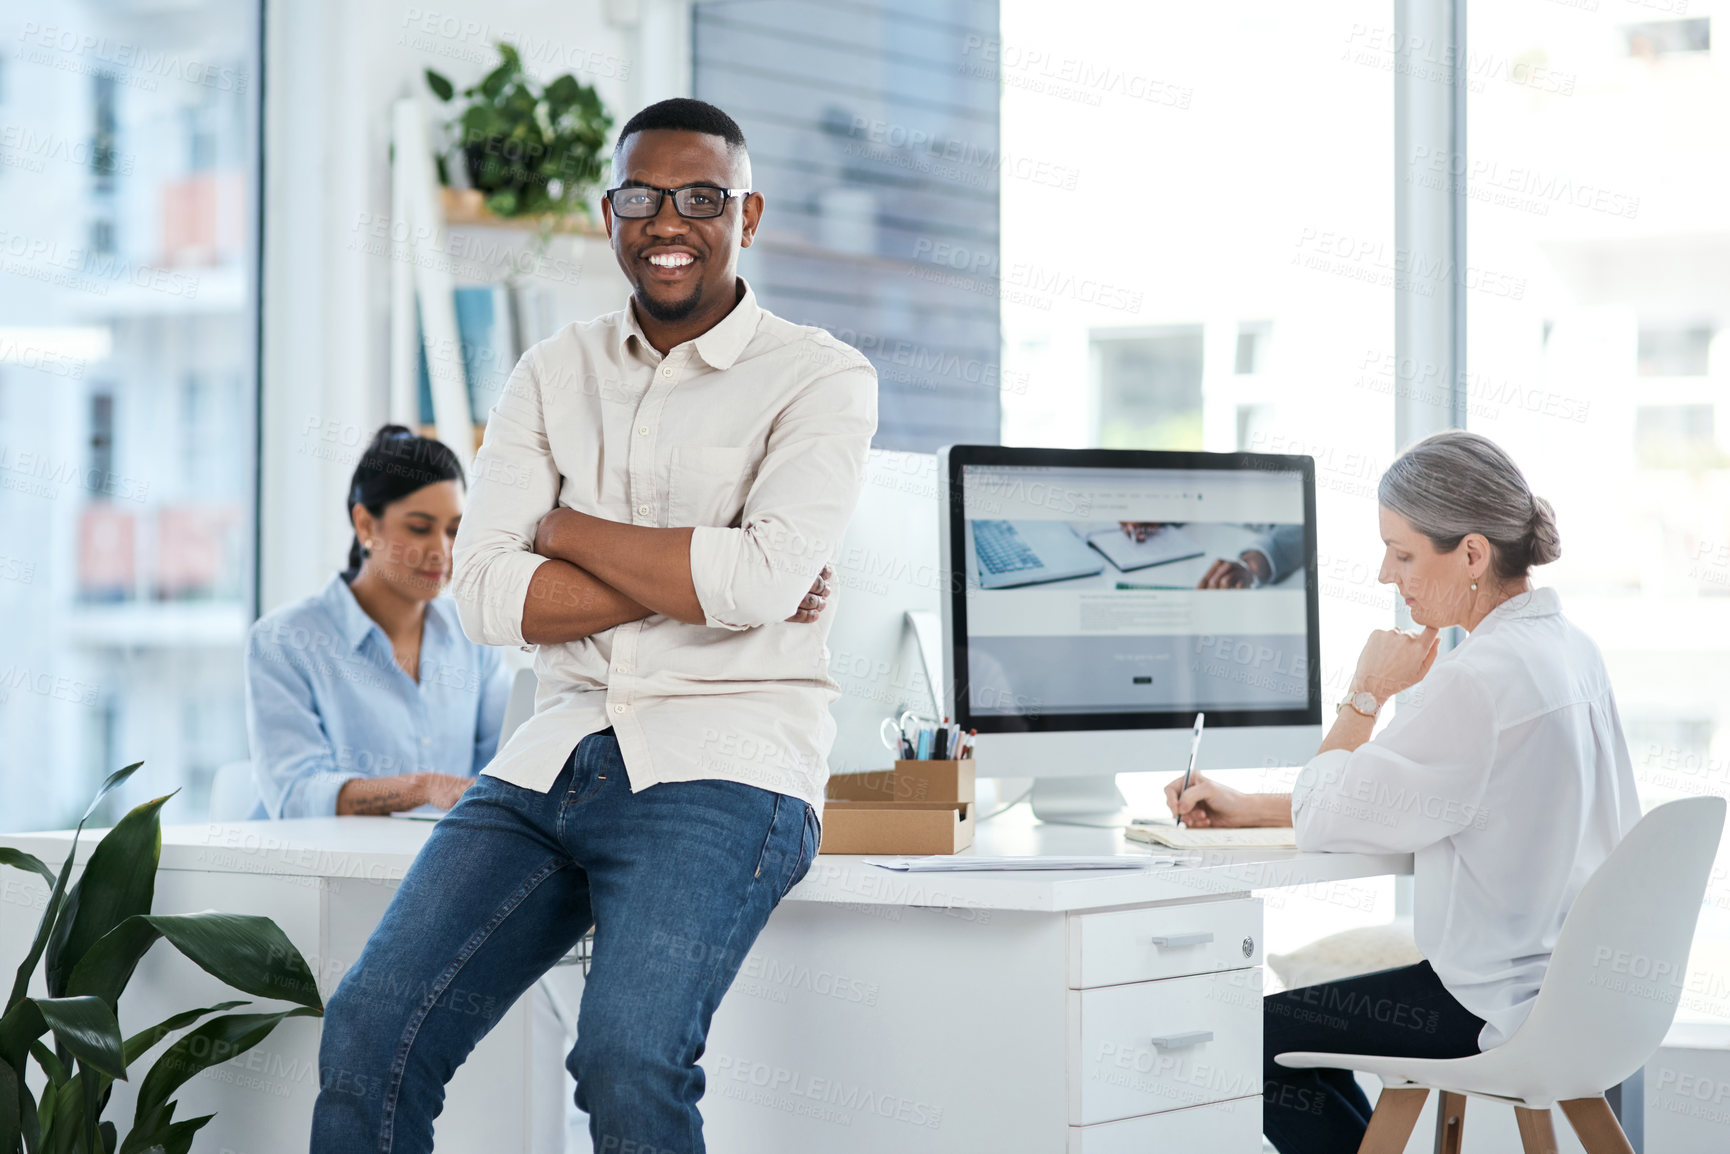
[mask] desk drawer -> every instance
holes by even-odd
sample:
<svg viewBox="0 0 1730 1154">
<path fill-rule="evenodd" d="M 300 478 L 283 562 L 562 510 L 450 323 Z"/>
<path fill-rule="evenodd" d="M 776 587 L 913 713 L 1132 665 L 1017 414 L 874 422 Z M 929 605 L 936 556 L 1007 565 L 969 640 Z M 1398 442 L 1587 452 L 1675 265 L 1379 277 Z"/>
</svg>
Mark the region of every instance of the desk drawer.
<svg viewBox="0 0 1730 1154">
<path fill-rule="evenodd" d="M 1260 1096 L 1255 1096 L 1096 1125 L 1070 1127 L 1067 1154 L 1146 1154 L 1150 1152 L 1259 1151 L 1262 1114 Z"/>
<path fill-rule="evenodd" d="M 1262 1057 L 1261 969 L 1257 968 L 1069 992 L 1069 1123 L 1087 1125 L 1237 1098 L 1260 1091 Z"/>
<path fill-rule="evenodd" d="M 1068 920 L 1069 988 L 1079 989 L 1259 966 L 1263 959 L 1260 900 L 1245 898 L 1109 912 L 1071 915 Z"/>
</svg>

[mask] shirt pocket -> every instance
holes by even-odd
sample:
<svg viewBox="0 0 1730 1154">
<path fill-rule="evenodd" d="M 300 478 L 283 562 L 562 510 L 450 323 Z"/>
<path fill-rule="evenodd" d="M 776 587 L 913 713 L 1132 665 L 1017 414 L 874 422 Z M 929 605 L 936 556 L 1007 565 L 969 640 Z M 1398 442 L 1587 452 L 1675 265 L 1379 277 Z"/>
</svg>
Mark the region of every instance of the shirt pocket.
<svg viewBox="0 0 1730 1154">
<path fill-rule="evenodd" d="M 740 523 L 745 495 L 756 470 L 750 448 L 740 447 L 675 446 L 671 452 L 669 469 L 668 522 L 669 527 L 705 526 L 732 527 Z"/>
</svg>

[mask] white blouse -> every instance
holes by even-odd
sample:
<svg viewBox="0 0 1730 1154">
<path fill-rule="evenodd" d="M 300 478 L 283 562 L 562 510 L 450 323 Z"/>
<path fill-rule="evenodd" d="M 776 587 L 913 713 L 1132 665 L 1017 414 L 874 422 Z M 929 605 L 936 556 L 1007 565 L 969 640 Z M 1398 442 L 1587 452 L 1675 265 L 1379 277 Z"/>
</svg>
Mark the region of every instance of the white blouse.
<svg viewBox="0 0 1730 1154">
<path fill-rule="evenodd" d="M 1487 1023 L 1478 1039 L 1483 1050 L 1507 1040 L 1529 1012 L 1565 916 L 1586 881 L 1640 816 L 1632 768 L 1607 673 L 1596 645 L 1562 615 L 1555 590 L 1538 589 L 1500 604 L 1457 648 L 1440 657 L 1382 733 L 1355 750 L 1321 752 L 1302 769 L 1293 791 L 1293 823 L 1299 849 L 1415 853 L 1415 942 L 1450 994 Z"/>
</svg>

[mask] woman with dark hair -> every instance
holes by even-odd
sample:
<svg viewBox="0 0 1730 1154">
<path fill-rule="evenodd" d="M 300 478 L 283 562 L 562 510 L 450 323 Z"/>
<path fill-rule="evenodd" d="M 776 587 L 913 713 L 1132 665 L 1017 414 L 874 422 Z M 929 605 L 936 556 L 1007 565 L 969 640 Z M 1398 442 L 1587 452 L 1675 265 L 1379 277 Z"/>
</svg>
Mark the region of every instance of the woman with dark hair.
<svg viewBox="0 0 1730 1154">
<path fill-rule="evenodd" d="M 1420 630 L 1372 632 L 1330 730 L 1290 793 L 1242 793 L 1198 774 L 1165 789 L 1173 813 L 1193 827 L 1292 825 L 1299 849 L 1414 854 L 1414 938 L 1424 960 L 1417 964 L 1284 991 L 1264 999 L 1264 1133 L 1282 1154 L 1359 1149 L 1373 1107 L 1346 1069 L 1289 1069 L 1276 1064 L 1277 1054 L 1299 1050 L 1453 1059 L 1507 1042 L 1532 1008 L 1563 921 L 1582 887 L 1641 815 L 1630 760 L 1608 674 L 1596 644 L 1563 615 L 1556 590 L 1532 585 L 1531 570 L 1560 557 L 1555 515 L 1500 446 L 1480 435 L 1455 429 L 1420 440 L 1390 465 L 1378 488 L 1380 532 L 1386 548 L 1378 580 L 1395 586 Z M 1385 730 L 1374 734 L 1377 716 L 1390 697 L 1412 689 Z M 1446 654 L 1439 654 L 1439 630 L 1458 626 L 1469 635 Z"/>
<path fill-rule="evenodd" d="M 450 808 L 494 754 L 510 686 L 498 650 L 468 641 L 450 598 L 440 596 L 452 573 L 452 546 L 463 511 L 464 473 L 449 446 L 388 424 L 376 432 L 354 471 L 344 504 L 354 531 L 347 570 L 333 577 L 320 593 L 261 617 L 250 633 L 247 657 L 247 718 L 254 773 L 266 814 L 275 818 L 390 813 L 421 807 Z"/>
</svg>

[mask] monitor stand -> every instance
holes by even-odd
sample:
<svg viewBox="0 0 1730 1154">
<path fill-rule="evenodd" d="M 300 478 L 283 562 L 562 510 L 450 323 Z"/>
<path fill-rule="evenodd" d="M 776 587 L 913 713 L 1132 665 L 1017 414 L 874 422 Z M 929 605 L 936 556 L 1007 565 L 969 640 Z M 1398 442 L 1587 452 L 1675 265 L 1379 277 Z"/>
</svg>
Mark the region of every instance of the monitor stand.
<svg viewBox="0 0 1730 1154">
<path fill-rule="evenodd" d="M 1118 790 L 1115 773 L 1084 776 L 1042 777 L 1035 779 L 1029 802 L 1036 818 L 1044 822 L 1106 828 L 1127 826 L 1130 820 L 1126 798 Z"/>
</svg>

